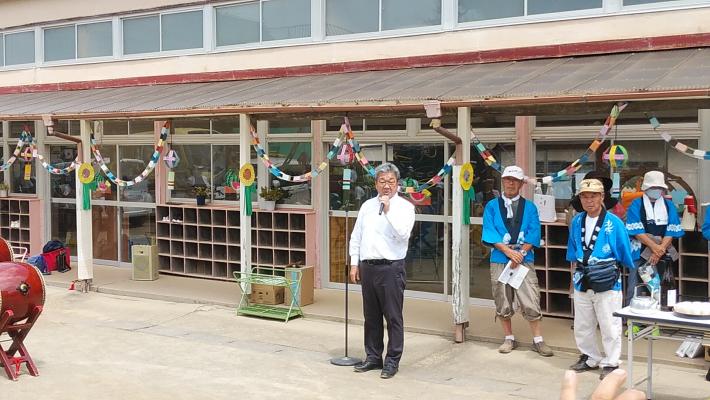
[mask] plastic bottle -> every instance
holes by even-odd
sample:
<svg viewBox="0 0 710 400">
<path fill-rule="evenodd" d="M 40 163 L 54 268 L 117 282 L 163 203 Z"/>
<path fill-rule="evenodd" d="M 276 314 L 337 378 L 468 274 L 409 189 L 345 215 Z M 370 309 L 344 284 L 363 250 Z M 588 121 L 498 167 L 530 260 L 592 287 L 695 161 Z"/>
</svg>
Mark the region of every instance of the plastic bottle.
<svg viewBox="0 0 710 400">
<path fill-rule="evenodd" d="M 661 280 L 659 276 L 656 271 L 655 267 L 649 264 L 644 264 L 638 268 L 638 273 L 642 280 L 646 285 L 651 293 L 652 297 L 656 300 L 659 305 L 661 304 Z"/>
</svg>

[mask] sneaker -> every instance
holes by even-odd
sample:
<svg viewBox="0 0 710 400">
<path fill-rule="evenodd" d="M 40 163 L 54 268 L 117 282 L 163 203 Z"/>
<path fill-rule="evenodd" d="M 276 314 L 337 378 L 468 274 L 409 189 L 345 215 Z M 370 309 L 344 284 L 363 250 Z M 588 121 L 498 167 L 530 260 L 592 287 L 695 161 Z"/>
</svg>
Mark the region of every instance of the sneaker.
<svg viewBox="0 0 710 400">
<path fill-rule="evenodd" d="M 600 380 L 602 380 L 609 374 L 618 368 L 619 367 L 613 367 L 605 366 L 607 367 L 603 367 L 599 377 Z"/>
<path fill-rule="evenodd" d="M 503 343 L 498 349 L 499 353 L 505 354 L 509 353 L 513 350 L 518 347 L 517 342 L 517 341 L 509 339 L 505 339 Z"/>
<path fill-rule="evenodd" d="M 589 356 L 585 354 L 582 354 L 576 363 L 570 366 L 570 369 L 576 372 L 581 372 L 598 369 L 600 367 L 596 366 L 593 367 L 586 363 L 588 362 Z"/>
<path fill-rule="evenodd" d="M 542 341 L 542 342 L 532 344 L 532 350 L 539 353 L 540 355 L 544 357 L 548 357 L 553 356 L 553 352 L 551 348 Z"/>
</svg>

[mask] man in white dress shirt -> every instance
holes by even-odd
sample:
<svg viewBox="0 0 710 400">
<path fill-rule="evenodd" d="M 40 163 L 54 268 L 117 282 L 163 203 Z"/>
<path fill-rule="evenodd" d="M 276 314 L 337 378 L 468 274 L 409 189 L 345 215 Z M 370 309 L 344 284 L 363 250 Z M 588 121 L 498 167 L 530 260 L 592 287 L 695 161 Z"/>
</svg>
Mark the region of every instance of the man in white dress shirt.
<svg viewBox="0 0 710 400">
<path fill-rule="evenodd" d="M 397 194 L 400 175 L 397 167 L 389 162 L 376 167 L 375 183 L 378 197 L 367 200 L 361 206 L 351 237 L 349 251 L 351 262 L 350 278 L 353 283 L 361 281 L 365 324 L 365 344 L 366 360 L 354 367 L 355 372 L 364 372 L 376 369 L 382 369 L 380 377 L 387 380 L 397 373 L 403 349 L 404 337 L 402 312 L 404 291 L 406 283 L 405 268 L 405 260 L 411 231 L 414 224 L 415 212 L 412 204 Z M 384 332 L 383 317 L 387 321 L 388 339 L 387 353 L 383 363 L 382 354 L 384 350 L 383 336 Z"/>
</svg>

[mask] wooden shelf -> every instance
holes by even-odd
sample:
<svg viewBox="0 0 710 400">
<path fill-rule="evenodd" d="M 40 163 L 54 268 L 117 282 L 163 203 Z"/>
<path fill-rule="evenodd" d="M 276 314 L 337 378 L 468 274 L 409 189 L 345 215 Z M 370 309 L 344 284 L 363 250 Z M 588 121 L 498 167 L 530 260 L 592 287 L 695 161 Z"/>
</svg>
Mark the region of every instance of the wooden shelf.
<svg viewBox="0 0 710 400">
<path fill-rule="evenodd" d="M 42 235 L 43 231 L 43 211 L 39 199 L 33 198 L 2 198 L 0 201 L 0 235 L 9 242 L 11 246 L 27 248 L 28 256 L 41 253 L 43 243 L 43 239 Z"/>
<path fill-rule="evenodd" d="M 156 228 L 160 270 L 164 273 L 222 280 L 234 280 L 232 272 L 241 270 L 241 231 L 239 210 L 232 207 L 207 206 L 201 207 L 187 205 L 159 205 L 156 211 Z M 259 267 L 278 267 L 298 262 L 305 265 L 312 265 L 315 248 L 314 228 L 315 214 L 312 210 L 289 210 L 268 211 L 255 210 L 252 216 L 251 238 L 252 242 L 252 265 Z M 163 221 L 164 216 L 169 220 Z"/>
<path fill-rule="evenodd" d="M 545 240 L 540 249 L 535 250 L 535 268 L 541 293 L 541 306 L 544 315 L 548 316 L 572 318 L 573 301 L 569 296 L 569 282 L 572 276 L 569 265 L 566 259 L 567 226 L 556 223 L 551 224 L 543 224 L 541 235 Z M 674 264 L 674 271 L 680 297 L 687 296 L 694 298 L 701 298 L 710 296 L 710 257 L 708 241 L 703 238 L 701 232 L 686 232 L 685 236 L 679 239 L 675 244 L 680 253 L 680 260 Z"/>
</svg>

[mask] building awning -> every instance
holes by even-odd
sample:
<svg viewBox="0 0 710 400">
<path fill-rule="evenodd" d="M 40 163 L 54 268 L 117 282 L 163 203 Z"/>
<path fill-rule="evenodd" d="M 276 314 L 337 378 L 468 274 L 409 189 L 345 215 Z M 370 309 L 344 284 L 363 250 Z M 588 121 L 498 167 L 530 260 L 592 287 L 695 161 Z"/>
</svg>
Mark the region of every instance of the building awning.
<svg viewBox="0 0 710 400">
<path fill-rule="evenodd" d="M 710 48 L 686 49 L 573 57 L 479 64 L 346 73 L 232 81 L 142 86 L 0 95 L 0 119 L 34 119 L 50 113 L 58 118 L 96 118 L 227 113 L 298 113 L 321 112 L 421 110 L 422 103 L 431 100 L 440 100 L 444 107 L 468 106 L 473 107 L 506 107 L 535 104 L 563 104 L 604 102 L 624 100 L 710 99 Z"/>
</svg>

